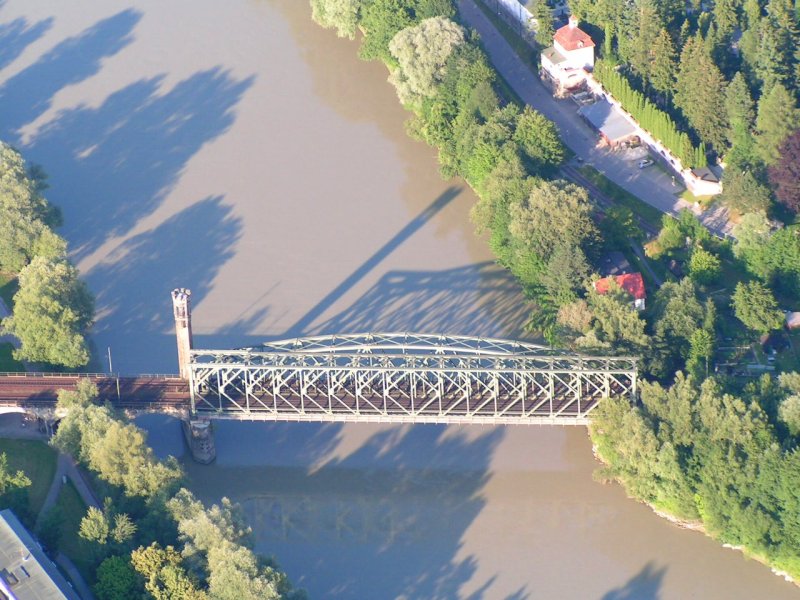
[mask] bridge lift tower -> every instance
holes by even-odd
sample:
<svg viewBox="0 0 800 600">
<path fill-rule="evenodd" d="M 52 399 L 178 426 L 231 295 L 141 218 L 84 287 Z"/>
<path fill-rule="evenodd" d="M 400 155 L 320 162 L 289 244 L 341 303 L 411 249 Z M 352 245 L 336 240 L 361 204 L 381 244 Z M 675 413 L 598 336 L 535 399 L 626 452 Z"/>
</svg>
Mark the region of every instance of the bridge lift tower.
<svg viewBox="0 0 800 600">
<path fill-rule="evenodd" d="M 190 353 L 193 347 L 191 320 L 191 308 L 190 304 L 191 292 L 188 288 L 178 288 L 171 291 L 174 313 L 178 353 L 179 371 L 181 378 L 189 380 L 191 372 L 190 364 L 191 360 Z"/>
</svg>

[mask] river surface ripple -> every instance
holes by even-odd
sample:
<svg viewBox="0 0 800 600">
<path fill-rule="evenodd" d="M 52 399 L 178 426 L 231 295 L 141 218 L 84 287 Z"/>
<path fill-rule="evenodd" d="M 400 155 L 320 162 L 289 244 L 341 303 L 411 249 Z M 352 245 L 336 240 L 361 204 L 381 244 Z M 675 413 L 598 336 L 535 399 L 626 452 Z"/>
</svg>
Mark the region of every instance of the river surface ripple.
<svg viewBox="0 0 800 600">
<path fill-rule="evenodd" d="M 492 263 L 484 242 L 474 236 L 467 214 L 476 198 L 461 180 L 441 181 L 433 150 L 406 137 L 403 124 L 408 115 L 400 108 L 382 65 L 357 61 L 357 46 L 313 25 L 306 0 L 81 0 L 7 0 L 0 4 L 0 134 L 50 173 L 49 199 L 62 207 L 73 256 L 97 296 L 99 312 L 94 338 L 98 358 L 111 347 L 115 368 L 123 373 L 176 371 L 168 290 L 178 285 L 193 289 L 195 340 L 200 347 L 243 347 L 265 339 L 319 333 L 389 330 L 520 337 L 527 312 L 516 284 Z M 561 598 L 799 598 L 800 593 L 760 565 L 697 534 L 679 530 L 630 500 L 618 486 L 595 484 L 590 474 L 597 467 L 584 429 L 224 423 L 217 426 L 218 462 L 208 468 L 185 461 L 194 491 L 207 502 L 226 495 L 243 504 L 261 552 L 273 554 L 312 598 L 494 599 Z M 183 454 L 178 424 L 165 416 L 140 419 L 159 453 Z"/>
</svg>

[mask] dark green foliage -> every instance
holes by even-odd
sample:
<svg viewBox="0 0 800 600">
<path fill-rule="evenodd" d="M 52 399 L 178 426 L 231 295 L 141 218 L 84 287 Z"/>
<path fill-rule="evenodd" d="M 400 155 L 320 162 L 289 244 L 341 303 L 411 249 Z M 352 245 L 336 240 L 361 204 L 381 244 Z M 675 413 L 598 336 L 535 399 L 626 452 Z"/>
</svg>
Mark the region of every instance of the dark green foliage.
<svg viewBox="0 0 800 600">
<path fill-rule="evenodd" d="M 692 251 L 689 263 L 689 272 L 692 279 L 699 284 L 704 285 L 709 284 L 716 281 L 721 274 L 721 263 L 719 257 L 705 249 L 701 246 L 697 244 Z"/>
<path fill-rule="evenodd" d="M 777 163 L 780 158 L 780 148 L 789 135 L 800 127 L 800 111 L 797 107 L 795 100 L 783 85 L 777 83 L 759 99 L 756 123 L 756 150 L 761 159 L 765 164 L 770 165 Z"/>
<path fill-rule="evenodd" d="M 78 279 L 77 269 L 64 260 L 52 260 L 38 256 L 19 275 L 20 288 L 16 295 L 12 316 L 3 320 L 2 328 L 20 339 L 21 347 L 13 353 L 16 359 L 46 363 L 74 368 L 87 364 L 89 360 L 89 351 L 84 337 L 93 318 L 94 310 L 93 299 L 85 284 Z"/>
<path fill-rule="evenodd" d="M 59 506 L 57 505 L 51 508 L 41 517 L 41 521 L 37 529 L 36 534 L 38 539 L 49 555 L 54 557 L 58 552 L 61 539 L 62 529 L 62 524 L 64 520 L 64 516 Z"/>
<path fill-rule="evenodd" d="M 702 140 L 720 152 L 725 151 L 728 127 L 724 103 L 726 81 L 704 46 L 701 38 L 697 36 L 688 41 L 681 52 L 680 63 L 676 79 L 675 105 L 680 109 Z"/>
<path fill-rule="evenodd" d="M 764 334 L 780 328 L 784 322 L 784 317 L 774 296 L 768 288 L 759 282 L 738 283 L 732 298 L 732 305 L 737 318 L 743 322 L 750 329 L 758 333 Z"/>
<path fill-rule="evenodd" d="M 538 112 L 526 106 L 518 117 L 513 137 L 523 155 L 528 162 L 532 172 L 541 175 L 552 174 L 557 166 L 561 164 L 565 157 L 565 152 L 555 125 Z"/>
<path fill-rule="evenodd" d="M 759 182 L 751 171 L 742 171 L 730 166 L 725 172 L 723 183 L 723 191 L 721 198 L 728 207 L 737 211 L 741 214 L 760 212 L 766 213 L 770 210 L 771 200 L 769 188 Z"/>
<path fill-rule="evenodd" d="M 621 73 L 616 70 L 613 65 L 604 61 L 597 61 L 594 72 L 595 76 L 616 100 L 649 132 L 681 160 L 682 165 L 694 167 L 699 166 L 706 166 L 695 164 L 698 157 L 686 133 L 679 131 L 676 125 L 669 115 L 659 109 L 639 92 L 633 89 L 630 84 Z"/>
<path fill-rule="evenodd" d="M 747 402 L 726 393 L 711 379 L 698 390 L 693 381 L 680 376 L 669 390 L 649 383 L 642 386 L 642 407 L 633 409 L 623 400 L 613 400 L 598 407 L 590 429 L 592 437 L 607 465 L 603 474 L 619 479 L 633 495 L 681 518 L 701 521 L 707 531 L 724 542 L 744 546 L 751 552 L 765 556 L 772 564 L 796 576 L 800 570 L 800 520 L 797 515 L 800 501 L 797 485 L 800 481 L 800 458 L 794 445 L 783 446 L 761 405 L 771 403 L 769 396 L 787 397 L 791 390 L 778 390 L 767 378 L 747 390 Z"/>
<path fill-rule="evenodd" d="M 555 32 L 551 10 L 546 0 L 536 0 L 531 10 L 532 13 L 537 22 L 538 28 L 536 32 L 536 42 L 543 48 L 550 47 L 553 43 L 553 37 Z"/>
<path fill-rule="evenodd" d="M 95 594 L 99 600 L 140 600 L 143 595 L 144 589 L 137 574 L 126 557 L 118 556 L 111 556 L 103 561 L 98 567 L 96 575 L 97 581 L 93 588 Z"/>
</svg>

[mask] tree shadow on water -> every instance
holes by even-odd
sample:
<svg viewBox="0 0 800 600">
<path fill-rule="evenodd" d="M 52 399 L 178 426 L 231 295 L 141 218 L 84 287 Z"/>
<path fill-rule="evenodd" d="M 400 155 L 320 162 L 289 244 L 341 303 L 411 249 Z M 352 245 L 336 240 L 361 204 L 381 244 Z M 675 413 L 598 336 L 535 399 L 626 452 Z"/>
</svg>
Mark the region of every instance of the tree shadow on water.
<svg viewBox="0 0 800 600">
<path fill-rule="evenodd" d="M 666 567 L 656 568 L 652 563 L 648 563 L 642 570 L 622 586 L 614 589 L 603 595 L 601 600 L 657 600 L 661 597 L 660 591 L 666 571 Z"/>
<path fill-rule="evenodd" d="M 152 371 L 151 364 L 174 364 L 175 345 L 163 341 L 172 324 L 172 314 L 168 292 L 175 287 L 185 286 L 192 288 L 193 302 L 199 303 L 207 294 L 216 275 L 228 259 L 233 255 L 243 227 L 240 218 L 233 216 L 231 207 L 223 204 L 223 198 L 218 196 L 199 201 L 170 218 L 154 229 L 129 239 L 90 272 L 86 278 L 97 299 L 100 310 L 94 332 L 102 342 L 108 332 L 121 347 L 115 350 L 124 360 L 119 363 L 129 373 Z M 105 346 L 99 342 L 99 350 L 105 350 Z"/>
<path fill-rule="evenodd" d="M 194 74 L 165 93 L 158 94 L 164 77 L 151 78 L 134 83 L 112 94 L 97 108 L 79 107 L 65 111 L 39 132 L 26 152 L 38 162 L 45 165 L 54 184 L 51 199 L 66 211 L 64 234 L 70 241 L 77 260 L 97 249 L 106 239 L 129 232 L 138 221 L 158 208 L 175 185 L 187 162 L 202 146 L 226 131 L 235 119 L 234 108 L 254 79 L 235 80 L 226 70 L 215 68 Z"/>
<path fill-rule="evenodd" d="M 101 21 L 77 36 L 66 39 L 44 54 L 32 65 L 5 81 L 0 89 L 0 112 L 3 116 L 2 139 L 13 140 L 20 128 L 36 119 L 50 108 L 53 97 L 66 86 L 80 82 L 99 72 L 103 59 L 117 53 L 133 40 L 132 31 L 141 18 L 141 12 L 128 9 Z M 49 21 L 44 21 L 16 35 L 17 44 L 26 38 L 42 35 L 49 26 Z M 14 49 L 3 49 L 13 57 Z"/>
<path fill-rule="evenodd" d="M 40 38 L 51 28 L 53 21 L 52 17 L 30 24 L 26 18 L 20 17 L 0 25 L 0 69 L 3 69 L 19 57 L 28 46 Z"/>
</svg>

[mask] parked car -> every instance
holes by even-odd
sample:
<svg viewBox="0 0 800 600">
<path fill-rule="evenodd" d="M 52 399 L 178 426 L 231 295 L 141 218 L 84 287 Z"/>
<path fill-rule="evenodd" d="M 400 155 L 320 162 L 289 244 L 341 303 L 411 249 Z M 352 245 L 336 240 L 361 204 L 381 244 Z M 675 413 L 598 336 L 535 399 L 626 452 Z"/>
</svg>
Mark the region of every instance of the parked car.
<svg viewBox="0 0 800 600">
<path fill-rule="evenodd" d="M 652 166 L 655 162 L 651 159 L 643 159 L 638 162 L 638 167 L 639 169 L 643 169 Z"/>
</svg>

